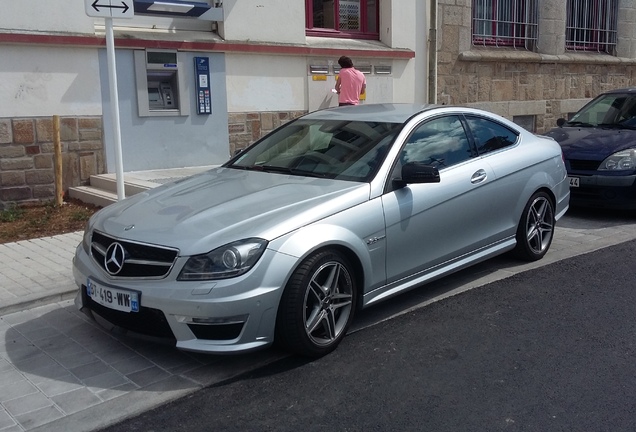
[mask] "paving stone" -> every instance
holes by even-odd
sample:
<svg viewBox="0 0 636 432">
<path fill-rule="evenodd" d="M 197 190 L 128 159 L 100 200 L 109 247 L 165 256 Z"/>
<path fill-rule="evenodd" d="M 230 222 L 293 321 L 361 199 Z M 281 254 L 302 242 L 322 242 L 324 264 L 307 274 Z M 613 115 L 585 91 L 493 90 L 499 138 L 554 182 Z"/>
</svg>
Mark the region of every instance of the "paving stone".
<svg viewBox="0 0 636 432">
<path fill-rule="evenodd" d="M 155 365 L 147 359 L 143 357 L 139 356 L 135 356 L 124 360 L 113 363 L 111 363 L 112 368 L 124 375 L 130 375 L 130 374 L 154 367 Z"/>
<path fill-rule="evenodd" d="M 88 378 L 108 372 L 113 371 L 111 367 L 102 361 L 97 359 L 96 361 L 72 368 L 69 369 L 70 372 L 80 380 L 84 380 Z"/>
<path fill-rule="evenodd" d="M 97 396 L 104 401 L 108 401 L 126 394 L 138 389 L 139 387 L 134 384 L 129 382 L 123 385 L 118 386 L 110 389 L 104 389 L 95 392 Z"/>
<path fill-rule="evenodd" d="M 26 395 L 3 402 L 3 405 L 9 414 L 15 417 L 49 406 L 53 405 L 52 401 L 41 393 L 38 392 Z"/>
<path fill-rule="evenodd" d="M 23 378 L 23 380 L 11 383 L 4 383 L 0 388 L 0 402 L 4 402 L 13 399 L 39 392 L 39 389 L 27 380 Z"/>
<path fill-rule="evenodd" d="M 21 426 L 26 430 L 32 429 L 51 422 L 64 416 L 64 415 L 56 406 L 50 406 L 34 411 L 22 415 L 16 416 L 16 419 Z"/>
<path fill-rule="evenodd" d="M 88 378 L 83 380 L 83 384 L 88 387 L 95 391 L 103 389 L 112 388 L 120 386 L 131 382 L 125 377 L 121 374 L 115 371 L 111 371 L 106 373 Z"/>
<path fill-rule="evenodd" d="M 13 366 L 21 372 L 24 373 L 32 372 L 59 365 L 57 362 L 44 352 L 41 352 L 33 356 L 18 361 L 16 360 L 13 361 Z"/>
<path fill-rule="evenodd" d="M 53 402 L 67 415 L 77 412 L 98 404 L 102 402 L 100 398 L 86 388 L 81 388 L 52 397 Z"/>
<path fill-rule="evenodd" d="M 137 385 L 142 388 L 151 384 L 165 379 L 171 376 L 171 374 L 164 370 L 158 367 L 154 366 L 153 367 L 136 372 L 126 375 L 128 379 Z"/>
<path fill-rule="evenodd" d="M 46 326 L 26 331 L 22 328 L 19 330 L 21 334 L 31 341 L 37 341 L 45 339 L 49 339 L 54 337 L 59 336 L 60 333 L 57 329 L 53 328 L 41 320 L 38 320 Z"/>
<path fill-rule="evenodd" d="M 56 378 L 47 378 L 36 384 L 37 386 L 44 395 L 51 397 L 81 388 L 82 386 L 81 382 L 75 377 L 69 373 Z"/>
<path fill-rule="evenodd" d="M 17 424 L 6 411 L 5 409 L 0 406 L 0 430 L 4 432 L 9 428 L 12 427 L 16 426 Z"/>
<path fill-rule="evenodd" d="M 72 353 L 67 353 L 63 352 L 55 355 L 52 355 L 56 361 L 60 363 L 65 368 L 69 369 L 94 362 L 99 359 L 95 355 L 83 349 L 80 351 Z"/>
<path fill-rule="evenodd" d="M 30 381 L 37 386 L 39 384 L 45 382 L 49 380 L 54 380 L 69 374 L 68 370 L 56 362 L 49 366 L 39 368 L 29 372 L 29 371 L 23 372 L 26 378 Z"/>
</svg>

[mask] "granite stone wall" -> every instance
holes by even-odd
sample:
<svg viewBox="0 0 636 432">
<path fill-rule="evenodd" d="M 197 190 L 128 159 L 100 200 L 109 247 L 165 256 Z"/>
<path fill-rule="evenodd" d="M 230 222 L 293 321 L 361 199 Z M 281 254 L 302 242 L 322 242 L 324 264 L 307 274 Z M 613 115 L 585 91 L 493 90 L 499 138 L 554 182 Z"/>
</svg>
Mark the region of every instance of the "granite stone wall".
<svg viewBox="0 0 636 432">
<path fill-rule="evenodd" d="M 55 172 L 53 124 L 53 118 L 0 118 L 0 210 L 14 203 L 42 202 L 55 199 Z M 62 149 L 62 182 L 65 193 L 71 186 L 87 184 L 91 175 L 103 173 L 105 169 L 102 124 L 102 117 L 60 117 L 60 138 Z"/>
<path fill-rule="evenodd" d="M 538 41 L 534 49 L 474 45 L 472 39 L 472 0 L 438 0 L 439 27 L 437 42 L 437 102 L 441 104 L 470 106 L 485 109 L 511 119 L 517 116 L 535 116 L 535 132 L 543 133 L 556 125 L 556 120 L 578 110 L 585 103 L 603 91 L 636 85 L 636 3 L 624 0 L 619 2 L 618 24 L 619 35 L 615 55 L 596 52 L 566 51 L 565 46 L 566 0 L 538 0 L 539 12 Z"/>
<path fill-rule="evenodd" d="M 236 113 L 229 113 L 228 122 L 230 155 L 234 155 L 239 150 L 245 148 L 258 139 L 280 126 L 302 115 L 306 114 L 306 111 L 286 111 L 282 112 L 258 112 Z"/>
</svg>

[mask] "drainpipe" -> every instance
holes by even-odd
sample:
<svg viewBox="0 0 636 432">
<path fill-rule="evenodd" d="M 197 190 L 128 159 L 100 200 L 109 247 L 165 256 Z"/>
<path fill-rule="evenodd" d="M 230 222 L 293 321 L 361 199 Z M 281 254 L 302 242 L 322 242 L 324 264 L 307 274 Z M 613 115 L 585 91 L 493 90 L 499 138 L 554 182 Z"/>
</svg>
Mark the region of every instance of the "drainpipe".
<svg viewBox="0 0 636 432">
<path fill-rule="evenodd" d="M 435 104 L 437 101 L 437 0 L 430 0 L 430 21 L 429 36 L 428 65 L 428 103 Z"/>
</svg>

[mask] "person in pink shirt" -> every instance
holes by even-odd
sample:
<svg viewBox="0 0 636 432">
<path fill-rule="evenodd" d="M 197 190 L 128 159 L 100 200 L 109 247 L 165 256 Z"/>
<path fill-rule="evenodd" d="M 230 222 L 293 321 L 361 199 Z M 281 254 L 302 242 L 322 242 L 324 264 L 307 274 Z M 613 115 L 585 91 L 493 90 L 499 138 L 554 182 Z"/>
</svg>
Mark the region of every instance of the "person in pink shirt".
<svg viewBox="0 0 636 432">
<path fill-rule="evenodd" d="M 338 61 L 341 69 L 336 80 L 335 89 L 338 94 L 339 106 L 350 105 L 358 105 L 359 103 L 360 95 L 363 94 L 366 88 L 366 79 L 363 73 L 354 68 L 352 60 L 346 56 L 341 56 Z"/>
</svg>

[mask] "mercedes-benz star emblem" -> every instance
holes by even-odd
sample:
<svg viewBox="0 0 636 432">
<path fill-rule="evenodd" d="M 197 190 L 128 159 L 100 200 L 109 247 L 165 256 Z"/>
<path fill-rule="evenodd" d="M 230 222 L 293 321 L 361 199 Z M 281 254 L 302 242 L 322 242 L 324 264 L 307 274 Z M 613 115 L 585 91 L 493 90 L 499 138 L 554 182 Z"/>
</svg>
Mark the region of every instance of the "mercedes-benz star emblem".
<svg viewBox="0 0 636 432">
<path fill-rule="evenodd" d="M 105 268 L 109 274 L 113 275 L 117 275 L 122 269 L 124 264 L 125 258 L 126 253 L 124 248 L 119 242 L 113 242 L 108 248 L 106 254 L 104 258 L 104 264 Z"/>
</svg>

